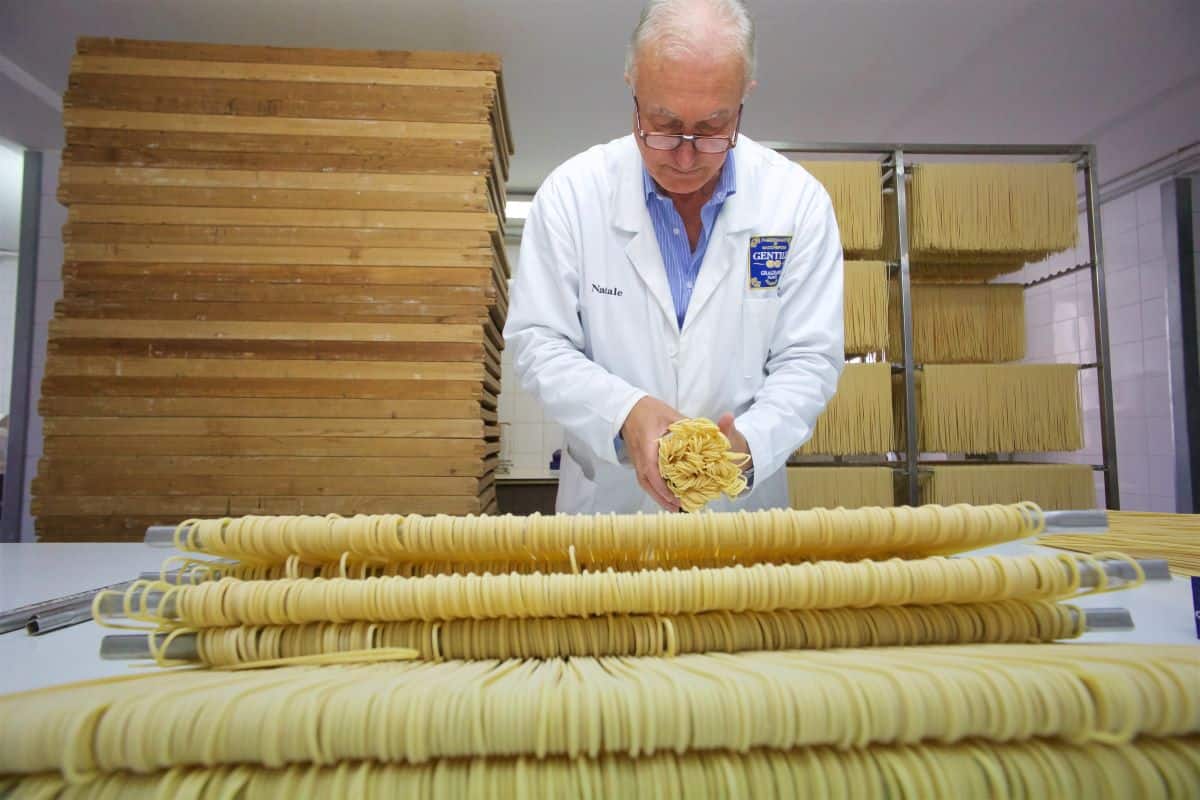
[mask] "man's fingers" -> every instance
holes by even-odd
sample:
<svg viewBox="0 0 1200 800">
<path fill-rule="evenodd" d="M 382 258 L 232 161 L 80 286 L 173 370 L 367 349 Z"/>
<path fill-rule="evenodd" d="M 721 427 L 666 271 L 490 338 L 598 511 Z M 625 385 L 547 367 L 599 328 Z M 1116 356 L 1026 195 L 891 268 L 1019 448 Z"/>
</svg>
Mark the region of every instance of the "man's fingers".
<svg viewBox="0 0 1200 800">
<path fill-rule="evenodd" d="M 668 494 L 666 496 L 658 489 L 653 484 L 649 475 L 643 474 L 638 474 L 638 480 L 639 484 L 654 501 L 666 510 L 671 511 L 677 510 L 677 505 L 675 505 L 673 496 Z"/>
</svg>

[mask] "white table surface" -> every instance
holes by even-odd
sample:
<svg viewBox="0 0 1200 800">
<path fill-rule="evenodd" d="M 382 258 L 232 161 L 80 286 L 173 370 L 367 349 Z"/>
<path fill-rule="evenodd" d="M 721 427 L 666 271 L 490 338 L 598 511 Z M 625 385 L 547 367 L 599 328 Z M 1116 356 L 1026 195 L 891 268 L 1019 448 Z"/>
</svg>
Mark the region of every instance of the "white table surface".
<svg viewBox="0 0 1200 800">
<path fill-rule="evenodd" d="M 0 610 L 136 578 L 139 572 L 158 569 L 164 559 L 175 551 L 136 544 L 0 544 Z M 102 661 L 98 655 L 101 638 L 111 631 L 90 622 L 34 638 L 22 630 L 0 635 L 0 694 L 104 676 L 127 675 L 133 668 L 126 662 Z M 1083 608 L 1120 607 L 1130 609 L 1136 629 L 1126 633 L 1086 633 L 1079 642 L 1154 643 L 1188 643 L 1200 646 L 1196 634 L 1189 581 L 1180 577 L 1168 582 L 1149 584 L 1134 590 L 1082 598 L 1071 602 Z M 1013 555 L 1060 552 L 1022 543 L 1011 543 L 981 550 L 976 553 Z"/>
</svg>

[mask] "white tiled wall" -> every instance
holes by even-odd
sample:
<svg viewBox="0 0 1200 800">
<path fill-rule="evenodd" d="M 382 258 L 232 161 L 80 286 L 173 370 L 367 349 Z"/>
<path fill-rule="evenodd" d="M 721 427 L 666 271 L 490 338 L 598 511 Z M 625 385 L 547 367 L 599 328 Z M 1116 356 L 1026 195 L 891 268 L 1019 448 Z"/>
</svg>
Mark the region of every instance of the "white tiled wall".
<svg viewBox="0 0 1200 800">
<path fill-rule="evenodd" d="M 1160 186 L 1153 184 L 1105 203 L 1101 209 L 1117 450 L 1122 508 L 1134 510 L 1175 511 L 1174 452 L 1165 303 L 1166 262 L 1164 256 Z M 1090 273 L 1083 271 L 1032 288 L 1026 291 L 1027 362 L 1088 363 L 1096 359 Z M 1082 370 L 1080 376 L 1085 427 L 1085 448 L 1078 453 L 1049 455 L 1047 460 L 1099 463 L 1101 459 L 1099 409 L 1095 370 Z M 1026 281 L 1088 260 L 1086 230 L 1080 217 L 1081 240 L 1077 249 L 1026 267 L 1022 277 Z M 1103 479 L 1097 472 L 1097 498 L 1103 499 Z"/>
<path fill-rule="evenodd" d="M 46 151 L 43 156 L 42 192 L 34 322 L 34 336 L 31 375 L 31 390 L 30 413 L 26 450 L 24 511 L 21 534 L 23 541 L 32 541 L 34 537 L 33 521 L 30 512 L 30 487 L 43 451 L 42 420 L 37 408 L 41 382 L 45 372 L 49 320 L 53 315 L 54 304 L 62 295 L 62 274 L 63 248 L 61 229 L 66 220 L 66 209 L 56 201 L 58 175 L 61 165 L 61 151 Z"/>
<path fill-rule="evenodd" d="M 13 361 L 15 313 L 15 303 L 17 287 L 18 263 L 16 256 L 0 255 L 0 417 L 6 416 L 11 408 L 10 391 Z"/>
<path fill-rule="evenodd" d="M 563 433 L 561 427 L 548 418 L 536 398 L 522 390 L 512 368 L 511 351 L 505 348 L 502 365 L 502 391 L 499 401 L 499 416 L 501 428 L 501 464 L 498 474 L 502 477 L 531 479 L 556 477 L 558 472 L 549 470 L 552 454 L 562 448 Z M 519 245 L 509 243 L 507 247 L 510 265 L 516 270 Z"/>
</svg>

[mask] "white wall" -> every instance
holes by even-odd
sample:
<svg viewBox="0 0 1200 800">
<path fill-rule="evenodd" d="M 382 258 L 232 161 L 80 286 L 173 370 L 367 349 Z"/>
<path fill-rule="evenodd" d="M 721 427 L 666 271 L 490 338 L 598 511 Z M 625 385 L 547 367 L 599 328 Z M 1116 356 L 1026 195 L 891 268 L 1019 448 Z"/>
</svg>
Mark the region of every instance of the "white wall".
<svg viewBox="0 0 1200 800">
<path fill-rule="evenodd" d="M 1101 207 L 1101 216 L 1121 507 L 1128 510 L 1175 511 L 1174 446 L 1165 299 L 1166 263 L 1164 255 L 1160 185 L 1152 184 L 1109 201 Z M 1026 290 L 1027 362 L 1088 363 L 1096 360 L 1090 272 L 1083 271 Z M 1101 463 L 1100 419 L 1095 370 L 1083 370 L 1080 376 L 1085 427 L 1085 448 L 1077 453 L 1047 455 L 1046 460 Z M 1081 240 L 1077 249 L 1026 267 L 1022 277 L 1027 281 L 1088 260 L 1087 243 L 1081 217 Z M 1097 498 L 1103 503 L 1103 479 L 1097 472 Z"/>
<path fill-rule="evenodd" d="M 30 393 L 30 414 L 26 447 L 25 494 L 21 535 L 23 541 L 32 541 L 34 537 L 33 519 L 30 513 L 30 488 L 43 450 L 42 419 L 37 409 L 42 379 L 45 373 L 49 321 L 53 315 L 54 305 L 63 293 L 62 277 L 63 248 L 61 229 L 66 220 L 66 209 L 57 202 L 56 196 L 62 151 L 44 151 L 42 170 L 42 190 L 34 322 L 34 333 Z"/>
<path fill-rule="evenodd" d="M 503 352 L 502 379 L 502 392 L 499 399 L 499 416 L 501 427 L 501 462 L 498 476 L 516 479 L 538 479 L 558 476 L 548 468 L 553 452 L 562 448 L 563 435 L 562 428 L 545 415 L 539 402 L 530 394 L 522 390 L 514 373 L 511 361 L 512 351 L 506 348 Z M 510 264 L 515 272 L 518 262 L 519 244 L 507 243 L 506 247 Z"/>
<path fill-rule="evenodd" d="M 8 414 L 11 406 L 10 393 L 14 339 L 15 308 L 18 270 L 18 261 L 16 255 L 19 245 L 23 166 L 23 152 L 0 141 L 0 419 Z"/>
</svg>

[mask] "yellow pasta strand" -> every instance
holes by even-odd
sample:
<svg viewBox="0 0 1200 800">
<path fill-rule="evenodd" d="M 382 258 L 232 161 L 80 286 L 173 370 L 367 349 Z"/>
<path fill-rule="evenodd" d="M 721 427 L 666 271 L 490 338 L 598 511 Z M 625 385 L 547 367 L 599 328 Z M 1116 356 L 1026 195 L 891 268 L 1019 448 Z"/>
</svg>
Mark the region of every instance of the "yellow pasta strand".
<svg viewBox="0 0 1200 800">
<path fill-rule="evenodd" d="M 1019 365 L 927 365 L 918 377 L 919 448 L 924 452 L 978 453 L 1042 452 L 1079 450 L 1083 445 L 1082 418 L 1077 366 L 1072 364 L 1023 364 Z M 904 442 L 903 393 L 896 392 L 896 414 L 897 442 Z"/>
<path fill-rule="evenodd" d="M 796 452 L 801 455 L 840 455 L 881 454 L 892 450 L 892 371 L 889 363 L 847 363 L 840 377 L 836 392 L 817 421 L 812 437 Z"/>
<path fill-rule="evenodd" d="M 848 355 L 881 354 L 888 348 L 888 326 L 889 288 L 887 266 L 883 261 L 845 261 L 844 266 L 844 352 Z"/>
<path fill-rule="evenodd" d="M 1057 599 L 1076 595 L 1081 580 L 1080 561 L 1066 554 L 1057 556 L 928 558 L 917 560 L 830 562 L 707 569 L 569 574 L 442 575 L 413 578 L 239 580 L 232 578 L 186 586 L 136 583 L 125 592 L 126 616 L 136 620 L 177 624 L 186 628 L 323 622 L 575 617 L 603 614 L 685 614 L 712 611 L 765 611 L 984 602 L 1012 599 Z"/>
<path fill-rule="evenodd" d="M 1084 615 L 1076 608 L 1044 601 L 1009 601 L 976 604 L 766 612 L 713 612 L 690 615 L 603 616 L 561 619 L 500 619 L 374 623 L 314 623 L 285 626 L 248 626 L 202 629 L 195 634 L 201 662 L 220 666 L 335 653 L 391 648 L 413 650 L 421 658 L 433 660 L 625 656 L 661 656 L 694 653 L 995 642 L 1029 643 L 1075 638 L 1084 632 Z"/>
<path fill-rule="evenodd" d="M 826 747 L 786 750 L 756 749 L 745 752 L 661 753 L 637 758 L 605 754 L 594 759 L 530 758 L 439 760 L 417 765 L 382 764 L 369 761 L 330 766 L 176 768 L 146 775 L 124 772 L 101 775 L 86 783 L 72 785 L 53 774 L 30 777 L 12 786 L 14 800 L 37 797 L 179 798 L 233 796 L 250 800 L 300 796 L 374 798 L 619 797 L 751 797 L 757 800 L 844 796 L 864 800 L 892 800 L 897 797 L 963 800 L 1027 797 L 1163 800 L 1193 796 L 1200 787 L 1200 737 L 1174 739 L 1143 738 L 1129 744 L 1080 746 L 1046 739 L 999 744 L 973 741 L 950 745 L 880 745 L 854 750 Z"/>
<path fill-rule="evenodd" d="M 1045 525 L 1041 510 L 1032 503 L 1003 505 L 975 506 L 964 505 L 846 509 L 772 510 L 715 514 L 467 516 L 386 515 L 271 517 L 247 517 L 184 521 L 176 529 L 176 547 L 185 552 L 235 559 L 248 567 L 318 564 L 331 565 L 322 576 L 342 575 L 341 565 L 419 564 L 433 567 L 444 562 L 471 565 L 468 571 L 483 572 L 482 565 L 518 562 L 566 566 L 573 556 L 582 568 L 677 566 L 775 561 L 909 557 L 955 553 L 1037 535 Z"/>
<path fill-rule="evenodd" d="M 823 185 L 830 197 L 846 254 L 862 258 L 878 257 L 883 243 L 883 211 L 881 187 L 882 173 L 880 161 L 805 161 L 800 164 Z"/>
<path fill-rule="evenodd" d="M 970 503 L 987 503 L 1004 502 L 1019 498 L 1036 501 L 1042 508 L 1063 510 L 1095 508 L 1096 502 L 1094 472 L 1089 464 L 1020 464 L 954 465 L 926 465 L 930 471 L 930 478 L 922 488 L 922 499 L 928 502 L 943 503 L 965 502 Z M 1113 544 L 1103 549 L 1118 549 L 1128 553 L 1126 548 Z"/>
<path fill-rule="evenodd" d="M 917 363 L 992 363 L 1022 360 L 1025 356 L 1024 288 L 1019 284 L 970 285 L 943 285 L 915 284 L 911 289 L 914 359 Z M 893 287 L 889 316 L 889 353 L 902 354 L 901 312 L 898 291 Z"/>
<path fill-rule="evenodd" d="M 367 759 L 383 763 L 424 763 L 441 758 L 532 756 L 596 757 L 604 753 L 641 757 L 663 752 L 775 749 L 822 746 L 863 748 L 873 744 L 953 743 L 973 739 L 1004 743 L 1045 736 L 1073 743 L 1123 744 L 1144 736 L 1182 736 L 1200 732 L 1200 658 L 1195 647 L 1001 644 L 767 653 L 683 655 L 673 659 L 622 658 L 501 661 L 402 662 L 332 667 L 293 667 L 243 672 L 177 671 L 0 697 L 0 775 L 57 772 L 77 781 L 124 770 L 146 773 L 174 767 L 246 764 L 280 767 L 290 764 L 334 765 Z"/>
<path fill-rule="evenodd" d="M 1078 535 L 1058 534 L 1041 537 L 1040 543 L 1053 547 L 1087 553 L 1096 553 L 1118 548 L 1136 557 L 1166 559 L 1173 573 L 1188 576 L 1200 576 L 1200 515 L 1125 511 L 1107 511 L 1109 533 Z"/>
<path fill-rule="evenodd" d="M 680 420 L 670 425 L 667 434 L 659 440 L 659 470 L 667 486 L 679 500 L 683 510 L 689 512 L 698 511 L 723 493 L 732 499 L 740 495 L 748 485 L 741 469 L 749 462 L 749 454 L 731 452 L 730 442 L 713 421 L 703 418 Z"/>
<path fill-rule="evenodd" d="M 850 509 L 873 506 L 889 506 L 895 502 L 894 485 L 894 471 L 888 467 L 872 467 L 803 465 L 788 467 L 789 500 L 792 507 L 798 509 L 846 507 Z"/>
<path fill-rule="evenodd" d="M 1039 260 L 1049 254 L 1075 247 L 1078 235 L 1078 220 L 1075 167 L 1069 163 L 1037 164 L 918 164 L 914 166 L 910 197 L 910 239 L 913 253 L 960 257 L 965 254 L 1018 253 L 1027 260 Z"/>
</svg>

